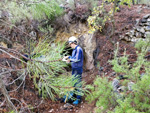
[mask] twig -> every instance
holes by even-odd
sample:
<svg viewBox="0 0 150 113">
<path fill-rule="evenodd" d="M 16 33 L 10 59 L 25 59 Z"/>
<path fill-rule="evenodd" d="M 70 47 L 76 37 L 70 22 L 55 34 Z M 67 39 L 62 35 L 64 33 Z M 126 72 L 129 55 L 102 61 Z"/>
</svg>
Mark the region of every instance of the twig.
<svg viewBox="0 0 150 113">
<path fill-rule="evenodd" d="M 10 97 L 7 90 L 6 89 L 6 88 L 0 76 L 0 85 L 1 91 L 5 98 L 7 103 L 11 110 L 15 110 L 16 113 L 17 111 L 17 110 L 15 106 L 13 104 L 10 99 Z"/>
<path fill-rule="evenodd" d="M 28 106 L 22 98 L 21 101 L 24 105 L 25 103 L 25 108 L 24 106 L 23 109 L 28 109 L 29 113 L 31 113 L 29 108 L 27 107 L 26 106 Z"/>
<path fill-rule="evenodd" d="M 7 65 L 10 67 L 11 67 L 7 60 L 6 61 Z"/>
<path fill-rule="evenodd" d="M 5 74 L 12 72 L 10 71 L 11 70 L 0 73 L 0 77 Z"/>
<path fill-rule="evenodd" d="M 21 106 L 22 107 L 23 107 L 22 104 L 18 99 L 14 98 L 9 98 L 12 100 L 14 100 L 18 102 Z"/>
<path fill-rule="evenodd" d="M 13 49 L 9 49 L 2 46 L 0 46 L 0 48 L 6 49 L 9 51 L 14 52 L 25 59 L 29 61 L 33 61 L 41 63 L 48 63 L 53 62 L 57 62 L 62 60 L 62 58 L 56 60 L 48 61 L 41 61 L 33 59 L 28 58 L 23 55 L 19 52 Z M 20 60 L 22 61 L 21 58 Z M 27 64 L 26 61 L 25 63 Z M 0 50 L 1 50 L 2 49 L 0 49 Z"/>
<path fill-rule="evenodd" d="M 0 73 L 0 77 L 2 77 L 2 75 L 15 71 L 19 71 L 24 69 L 10 69 L 10 70 Z"/>
<path fill-rule="evenodd" d="M 26 64 L 27 64 L 27 63 L 20 59 L 14 56 L 7 52 L 2 49 L 0 49 L 0 51 L 1 51 L 7 54 L 11 57 L 20 61 Z"/>
<path fill-rule="evenodd" d="M 1 108 L 4 104 L 6 100 L 6 98 L 0 105 Z"/>
<path fill-rule="evenodd" d="M 7 38 L 1 35 L 0 34 L 0 38 L 2 38 L 11 44 L 13 43 Z"/>
<path fill-rule="evenodd" d="M 23 72 L 23 74 L 13 81 L 10 83 L 5 85 L 7 86 L 12 84 L 19 79 L 25 74 Z"/>
<path fill-rule="evenodd" d="M 0 67 L 6 69 L 12 69 L 12 68 L 4 66 L 5 65 L 0 64 Z"/>
<path fill-rule="evenodd" d="M 0 73 L 0 77 L 3 77 L 1 76 L 7 73 L 9 73 L 13 71 L 17 71 L 20 70 L 18 71 L 23 70 L 25 69 L 18 69 L 16 70 L 9 70 L 5 72 Z M 25 80 L 25 76 L 26 77 L 25 75 L 22 82 L 18 87 L 18 88 L 11 91 L 7 91 L 9 92 L 13 92 L 19 89 Z M 11 85 L 12 84 L 17 80 L 20 78 L 21 78 L 21 76 L 25 74 L 23 74 L 19 77 L 9 84 L 6 85 Z"/>
<path fill-rule="evenodd" d="M 24 75 L 23 82 L 22 80 L 21 84 L 15 89 L 7 92 L 13 92 L 19 89 L 24 82 L 25 80 L 26 75 L 25 77 Z"/>
<path fill-rule="evenodd" d="M 23 69 L 10 69 L 10 70 L 0 73 L 0 75 L 3 75 L 7 73 L 14 72 L 12 71 L 16 71 L 25 70 Z"/>
</svg>

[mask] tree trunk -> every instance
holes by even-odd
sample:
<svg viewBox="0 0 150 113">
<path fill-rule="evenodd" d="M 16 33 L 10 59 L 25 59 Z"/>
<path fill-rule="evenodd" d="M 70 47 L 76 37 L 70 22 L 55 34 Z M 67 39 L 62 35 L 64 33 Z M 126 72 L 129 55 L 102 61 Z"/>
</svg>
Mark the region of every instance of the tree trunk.
<svg viewBox="0 0 150 113">
<path fill-rule="evenodd" d="M 10 108 L 10 110 L 14 110 L 16 113 L 17 111 L 15 107 L 11 101 L 5 86 L 2 80 L 2 78 L 0 77 L 0 89 L 5 98 L 8 106 Z M 1 75 L 0 75 L 1 76 Z"/>
<path fill-rule="evenodd" d="M 76 10 L 77 1 L 75 0 L 74 0 L 74 6 Z"/>
<path fill-rule="evenodd" d="M 115 21 L 114 16 L 117 4 L 117 0 L 114 0 L 113 15 L 112 18 L 112 31 L 110 37 L 110 39 L 113 35 L 115 31 Z"/>
<path fill-rule="evenodd" d="M 132 0 L 132 4 L 135 5 L 135 1 L 133 0 Z"/>
</svg>

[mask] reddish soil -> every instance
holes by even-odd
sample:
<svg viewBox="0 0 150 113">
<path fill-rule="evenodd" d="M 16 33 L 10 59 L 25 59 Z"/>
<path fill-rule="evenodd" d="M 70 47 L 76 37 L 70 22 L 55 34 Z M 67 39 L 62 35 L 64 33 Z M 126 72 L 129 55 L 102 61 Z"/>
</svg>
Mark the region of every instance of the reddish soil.
<svg viewBox="0 0 150 113">
<path fill-rule="evenodd" d="M 115 14 L 115 32 L 111 39 L 107 38 L 108 37 L 99 33 L 96 35 L 97 41 L 97 47 L 98 45 L 100 49 L 100 53 L 97 58 L 100 62 L 100 66 L 104 67 L 104 73 L 107 73 L 108 75 L 112 72 L 111 65 L 107 62 L 112 59 L 114 55 L 114 51 L 116 48 L 117 47 L 116 42 L 119 42 L 119 49 L 118 56 L 122 56 L 126 49 L 126 52 L 129 56 L 129 60 L 128 58 L 129 63 L 132 63 L 137 60 L 136 59 L 137 55 L 136 54 L 136 50 L 130 43 L 123 41 L 121 41 L 119 36 L 122 35 L 123 35 L 129 31 L 132 30 L 136 23 L 136 19 L 141 19 L 144 15 L 149 14 L 150 14 L 150 8 L 144 5 L 133 5 L 135 6 L 127 7 L 129 6 L 124 6 L 120 7 L 120 11 Z M 110 29 L 107 26 L 108 30 Z M 111 42 L 115 42 L 115 46 L 114 43 Z"/>
<path fill-rule="evenodd" d="M 28 113 L 32 112 L 37 113 L 75 113 L 88 113 L 93 112 L 95 106 L 95 102 L 90 104 L 86 102 L 83 98 L 83 102 L 77 106 L 73 106 L 73 108 L 69 109 L 63 109 L 64 103 L 60 103 L 59 101 L 52 101 L 48 98 L 46 99 L 42 99 L 42 97 L 38 96 L 38 91 L 34 88 L 32 80 L 27 77 L 26 76 L 26 80 L 25 87 L 21 87 L 16 91 L 11 93 L 11 91 L 9 94 L 11 98 L 15 98 L 19 100 L 22 104 L 23 102 L 23 107 L 25 108 L 24 112 Z M 131 8 L 124 6 L 120 8 L 120 12 L 117 12 L 115 15 L 116 27 L 116 31 L 113 37 L 112 36 L 112 41 L 117 42 L 118 40 L 120 46 L 119 51 L 119 56 L 123 55 L 123 52 L 126 50 L 129 55 L 129 62 L 132 63 L 136 61 L 136 57 L 135 48 L 131 46 L 127 43 L 123 42 L 119 39 L 119 35 L 121 35 L 127 32 L 133 28 L 135 24 L 135 20 L 141 18 L 145 15 L 150 13 L 150 9 L 146 8 L 146 6 L 144 5 L 134 5 L 136 6 L 131 6 Z M 112 67 L 107 61 L 113 59 L 114 53 L 114 49 L 116 46 L 111 43 L 109 39 L 108 39 L 103 35 L 98 33 L 96 36 L 97 40 L 97 44 L 101 50 L 100 53 L 97 58 L 100 63 L 100 66 L 104 67 L 104 68 L 103 72 L 107 74 L 108 76 L 113 72 Z M 89 72 L 84 72 L 83 75 L 83 80 L 88 84 L 92 84 L 94 79 L 97 74 L 99 74 L 97 69 L 96 69 Z M 1 107 L 0 110 L 1 113 L 5 113 L 7 110 L 7 106 L 5 102 Z M 0 57 L 0 61 L 2 62 L 2 59 L 11 59 L 5 54 L 1 54 Z M 18 101 L 13 100 L 14 105 L 16 106 L 18 110 L 22 107 L 20 105 Z M 17 84 L 15 84 L 10 87 L 7 88 L 10 89 L 15 89 L 16 86 L 17 88 Z M 1 96 L 0 103 L 0 105 L 3 101 L 5 97 Z M 27 104 L 29 109 L 30 107 L 28 106 L 34 107 L 34 110 L 31 110 L 27 109 Z M 6 63 L 1 63 L 3 65 L 7 67 L 9 67 L 10 66 Z M 16 73 L 12 73 L 12 75 L 16 76 Z M 10 61 L 13 63 L 15 62 Z M 17 68 L 17 64 L 16 67 L 14 68 Z"/>
</svg>

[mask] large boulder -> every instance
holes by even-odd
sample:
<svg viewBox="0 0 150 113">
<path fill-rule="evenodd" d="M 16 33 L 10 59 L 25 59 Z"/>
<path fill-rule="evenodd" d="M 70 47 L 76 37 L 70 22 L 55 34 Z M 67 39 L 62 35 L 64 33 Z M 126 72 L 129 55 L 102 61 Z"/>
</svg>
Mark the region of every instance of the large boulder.
<svg viewBox="0 0 150 113">
<path fill-rule="evenodd" d="M 79 42 L 79 44 L 82 48 L 84 52 L 84 59 L 85 57 L 84 63 L 84 67 L 86 70 L 90 70 L 94 68 L 94 65 L 93 52 L 95 50 L 96 46 L 96 40 L 94 32 L 93 34 L 87 34 L 89 33 L 85 34 L 84 34 L 78 38 Z"/>
</svg>

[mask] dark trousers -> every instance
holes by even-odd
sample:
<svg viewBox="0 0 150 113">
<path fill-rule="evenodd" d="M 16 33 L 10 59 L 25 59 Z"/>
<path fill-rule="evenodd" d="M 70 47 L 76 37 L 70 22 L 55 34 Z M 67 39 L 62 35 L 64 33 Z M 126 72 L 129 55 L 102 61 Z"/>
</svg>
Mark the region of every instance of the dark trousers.
<svg viewBox="0 0 150 113">
<path fill-rule="evenodd" d="M 75 83 L 73 87 L 75 87 L 77 92 L 77 98 L 76 96 L 77 99 L 81 99 L 81 97 L 82 89 L 81 91 L 82 85 L 81 83 L 82 79 L 82 68 L 78 69 L 72 69 L 73 83 L 75 80 Z"/>
</svg>

